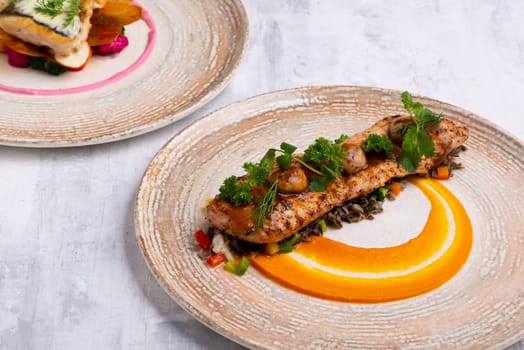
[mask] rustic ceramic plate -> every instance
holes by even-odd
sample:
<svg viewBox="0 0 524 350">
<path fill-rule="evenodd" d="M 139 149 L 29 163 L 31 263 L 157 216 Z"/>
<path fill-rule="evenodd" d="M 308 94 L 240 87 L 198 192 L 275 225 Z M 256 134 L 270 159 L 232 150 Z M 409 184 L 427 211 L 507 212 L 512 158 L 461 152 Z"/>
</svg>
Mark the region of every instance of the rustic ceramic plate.
<svg viewBox="0 0 524 350">
<path fill-rule="evenodd" d="M 69 72 L 59 77 L 54 77 L 28 69 L 15 69 L 8 66 L 5 55 L 0 56 L 0 144 L 33 147 L 61 147 L 87 145 L 114 141 L 142 134 L 164 126 L 186 116 L 212 99 L 224 88 L 244 55 L 248 40 L 248 23 L 246 13 L 240 0 L 215 0 L 203 1 L 181 0 L 138 0 L 138 4 L 144 9 L 143 19 L 125 28 L 131 45 L 115 57 L 95 56 L 82 72 Z"/>
<path fill-rule="evenodd" d="M 427 98 L 419 98 L 423 103 L 436 112 L 467 124 L 473 134 L 467 143 L 468 151 L 460 158 L 464 166 L 446 185 L 463 203 L 473 223 L 474 241 L 470 257 L 460 272 L 443 286 L 420 296 L 400 301 L 375 304 L 340 303 L 311 297 L 285 288 L 271 281 L 252 268 L 241 278 L 220 269 L 210 269 L 197 256 L 192 232 L 206 226 L 203 211 L 206 198 L 213 197 L 224 178 L 234 173 L 242 174 L 241 165 L 245 160 L 258 160 L 267 148 L 277 146 L 285 139 L 302 148 L 319 136 L 338 137 L 341 132 L 349 134 L 362 130 L 381 117 L 403 112 L 398 91 L 358 87 L 320 87 L 283 91 L 259 96 L 233 104 L 203 118 L 179 133 L 153 159 L 141 182 L 136 199 L 135 216 L 138 241 L 145 258 L 155 276 L 171 297 L 196 318 L 223 335 L 248 347 L 266 349 L 331 349 L 428 348 L 495 349 L 511 344 L 524 336 L 524 207 L 517 201 L 524 191 L 522 176 L 524 169 L 524 145 L 485 120 L 459 108 Z"/>
</svg>

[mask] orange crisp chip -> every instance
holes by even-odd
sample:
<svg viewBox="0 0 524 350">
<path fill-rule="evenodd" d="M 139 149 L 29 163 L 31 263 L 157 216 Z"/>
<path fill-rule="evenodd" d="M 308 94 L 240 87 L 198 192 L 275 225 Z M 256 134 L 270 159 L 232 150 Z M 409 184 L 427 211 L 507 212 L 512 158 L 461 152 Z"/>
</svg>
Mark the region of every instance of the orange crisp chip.
<svg viewBox="0 0 524 350">
<path fill-rule="evenodd" d="M 27 43 L 17 38 L 13 37 L 12 36 L 12 40 L 7 41 L 6 45 L 13 50 L 21 54 L 34 57 L 47 57 L 54 60 L 53 56 L 49 53 L 47 49 Z"/>
<path fill-rule="evenodd" d="M 87 41 L 90 46 L 97 46 L 111 43 L 121 32 L 123 26 L 130 24 L 140 19 L 142 15 L 142 9 L 137 6 L 131 5 L 125 0 L 110 1 L 104 8 L 94 11 L 91 21 L 92 27 L 88 37 Z"/>
</svg>

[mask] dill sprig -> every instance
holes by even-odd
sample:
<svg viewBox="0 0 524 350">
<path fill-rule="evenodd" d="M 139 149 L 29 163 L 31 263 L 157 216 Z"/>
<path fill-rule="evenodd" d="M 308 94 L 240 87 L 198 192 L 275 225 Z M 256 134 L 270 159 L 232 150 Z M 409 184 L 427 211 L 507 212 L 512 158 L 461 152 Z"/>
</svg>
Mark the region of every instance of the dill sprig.
<svg viewBox="0 0 524 350">
<path fill-rule="evenodd" d="M 257 228 L 263 227 L 264 222 L 268 214 L 272 213 L 275 204 L 277 192 L 278 184 L 278 180 L 275 180 L 261 198 L 254 212 L 255 218 L 255 223 Z"/>
<path fill-rule="evenodd" d="M 80 7 L 82 0 L 70 0 L 67 7 L 65 0 L 37 0 L 37 5 L 34 10 L 38 13 L 49 17 L 53 19 L 54 18 L 60 15 L 66 16 L 62 25 L 65 28 L 72 24 L 76 16 L 78 16 L 81 10 Z"/>
<path fill-rule="evenodd" d="M 64 13 L 64 1 L 66 0 L 38 0 L 37 3 L 37 7 L 35 7 L 35 12 L 45 15 L 51 18 L 54 18 L 59 15 Z"/>
<path fill-rule="evenodd" d="M 71 0 L 70 3 L 69 7 L 65 12 L 65 20 L 63 26 L 67 27 L 72 24 L 76 16 L 78 16 L 80 12 L 80 7 L 82 0 Z"/>
</svg>

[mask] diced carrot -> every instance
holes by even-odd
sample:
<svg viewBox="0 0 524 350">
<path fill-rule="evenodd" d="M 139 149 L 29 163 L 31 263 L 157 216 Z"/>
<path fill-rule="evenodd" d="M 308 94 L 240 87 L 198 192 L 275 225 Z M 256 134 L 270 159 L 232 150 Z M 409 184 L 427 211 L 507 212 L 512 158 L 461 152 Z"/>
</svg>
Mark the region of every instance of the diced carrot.
<svg viewBox="0 0 524 350">
<path fill-rule="evenodd" d="M 436 170 L 437 174 L 437 178 L 443 180 L 449 179 L 450 175 L 449 167 L 444 165 L 440 165 L 442 166 L 438 166 Z"/>
<path fill-rule="evenodd" d="M 400 194 L 401 188 L 401 183 L 399 182 L 394 182 L 391 184 L 390 191 L 396 196 L 398 196 Z"/>
<path fill-rule="evenodd" d="M 215 267 L 219 265 L 225 261 L 226 260 L 224 255 L 220 253 L 218 253 L 211 256 L 207 259 L 207 264 L 212 267 Z"/>
</svg>

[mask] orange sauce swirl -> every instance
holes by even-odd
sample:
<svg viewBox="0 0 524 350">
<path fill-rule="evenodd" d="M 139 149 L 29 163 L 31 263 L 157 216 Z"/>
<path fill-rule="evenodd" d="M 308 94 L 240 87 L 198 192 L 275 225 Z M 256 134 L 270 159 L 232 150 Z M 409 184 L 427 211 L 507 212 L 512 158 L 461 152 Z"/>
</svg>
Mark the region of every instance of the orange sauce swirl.
<svg viewBox="0 0 524 350">
<path fill-rule="evenodd" d="M 365 248 L 352 246 L 323 237 L 314 237 L 312 242 L 298 244 L 293 253 L 270 256 L 260 255 L 251 259 L 252 264 L 261 272 L 273 280 L 289 288 L 317 297 L 348 302 L 374 303 L 398 300 L 415 296 L 433 290 L 450 279 L 462 268 L 468 257 L 471 250 L 473 238 L 472 226 L 466 211 L 458 199 L 440 182 L 434 179 L 412 178 L 410 182 L 420 189 L 430 202 L 431 208 L 423 229 L 416 237 L 403 244 L 391 247 L 377 248 Z"/>
</svg>

